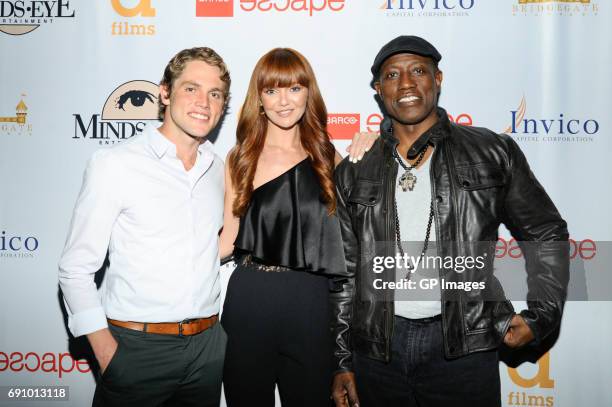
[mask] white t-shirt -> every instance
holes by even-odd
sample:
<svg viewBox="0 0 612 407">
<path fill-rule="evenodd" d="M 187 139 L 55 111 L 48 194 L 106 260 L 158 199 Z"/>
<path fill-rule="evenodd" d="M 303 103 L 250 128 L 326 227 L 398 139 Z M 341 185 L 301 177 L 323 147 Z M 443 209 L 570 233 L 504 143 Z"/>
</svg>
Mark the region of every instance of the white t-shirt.
<svg viewBox="0 0 612 407">
<path fill-rule="evenodd" d="M 399 185 L 399 179 L 405 172 L 404 168 L 398 164 L 398 171 L 395 188 L 400 231 L 402 242 L 410 242 L 403 245 L 405 253 L 416 258 L 420 255 L 425 239 L 429 217 L 431 200 L 430 157 L 417 169 L 412 169 L 411 173 L 416 176 L 417 180 L 413 190 L 404 191 Z M 430 268 L 419 268 L 408 278 L 415 283 L 415 289 L 395 290 L 395 314 L 407 318 L 415 319 L 435 316 L 441 313 L 441 293 L 438 285 L 425 289 L 421 288 L 420 280 L 427 279 L 439 279 L 439 272 L 436 267 Z M 432 222 L 428 250 L 426 255 L 436 256 L 436 242 L 435 224 Z M 403 269 L 397 269 L 396 281 L 406 277 L 407 271 Z M 427 288 L 432 284 L 422 284 Z M 408 164 L 402 157 L 404 164 Z"/>
</svg>

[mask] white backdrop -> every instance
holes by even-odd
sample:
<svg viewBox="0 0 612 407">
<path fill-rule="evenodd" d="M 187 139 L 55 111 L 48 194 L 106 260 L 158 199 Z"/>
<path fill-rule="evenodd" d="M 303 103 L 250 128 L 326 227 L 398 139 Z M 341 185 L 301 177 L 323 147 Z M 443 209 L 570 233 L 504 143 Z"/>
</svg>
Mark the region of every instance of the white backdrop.
<svg viewBox="0 0 612 407">
<path fill-rule="evenodd" d="M 340 139 L 356 129 L 376 130 L 378 109 L 369 86 L 371 61 L 382 45 L 399 34 L 423 35 L 441 51 L 444 76 L 441 104 L 457 122 L 511 132 L 525 152 L 533 170 L 567 220 L 573 240 L 583 243 L 611 241 L 612 221 L 607 208 L 610 200 L 610 109 L 612 49 L 609 2 L 602 0 L 547 1 L 525 0 L 138 0 L 56 1 L 1 0 L 0 9 L 0 385 L 69 385 L 71 400 L 54 405 L 81 406 L 90 404 L 95 383 L 78 341 L 69 341 L 58 296 L 57 266 L 86 162 L 92 153 L 129 137 L 155 116 L 154 99 L 145 99 L 143 106 L 134 106 L 126 91 L 152 89 L 144 81 L 157 83 L 169 58 L 181 49 L 196 46 L 211 46 L 225 58 L 232 75 L 232 98 L 227 116 L 214 141 L 218 154 L 223 157 L 235 141 L 236 114 L 245 94 L 250 73 L 259 57 L 275 46 L 289 46 L 302 52 L 314 66 L 331 118 L 330 130 L 342 152 L 348 141 Z M 612 396 L 605 386 L 611 383 L 612 301 L 568 302 L 561 333 L 555 346 L 536 363 L 525 362 L 515 371 L 500 363 L 503 406 L 611 406 Z M 578 254 L 586 268 L 600 253 L 584 250 Z M 0 405 L 28 405 L 23 402 L 11 402 L 0 399 Z M 116 109 L 120 101 L 125 111 Z"/>
</svg>

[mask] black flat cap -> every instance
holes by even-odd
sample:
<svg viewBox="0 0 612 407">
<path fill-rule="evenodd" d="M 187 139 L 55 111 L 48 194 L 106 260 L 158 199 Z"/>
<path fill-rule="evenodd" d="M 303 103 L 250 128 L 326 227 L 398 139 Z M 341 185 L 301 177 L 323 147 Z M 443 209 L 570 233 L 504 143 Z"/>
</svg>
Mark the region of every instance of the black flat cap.
<svg viewBox="0 0 612 407">
<path fill-rule="evenodd" d="M 437 63 L 442 59 L 441 55 L 433 45 L 421 37 L 413 36 L 399 36 L 392 40 L 382 47 L 376 56 L 373 64 L 370 70 L 376 79 L 385 60 L 394 55 L 401 53 L 407 53 L 414 54 L 426 57 L 429 57 Z"/>
</svg>

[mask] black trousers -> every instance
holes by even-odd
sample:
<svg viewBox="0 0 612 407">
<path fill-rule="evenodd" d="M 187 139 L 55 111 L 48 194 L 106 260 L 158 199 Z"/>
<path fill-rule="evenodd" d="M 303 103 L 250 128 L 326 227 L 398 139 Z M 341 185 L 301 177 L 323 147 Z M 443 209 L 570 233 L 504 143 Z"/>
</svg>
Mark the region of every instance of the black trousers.
<svg viewBox="0 0 612 407">
<path fill-rule="evenodd" d="M 226 335 L 221 325 L 217 324 L 196 336 L 177 336 L 145 333 L 110 325 L 110 329 L 118 344 L 117 351 L 98 382 L 92 406 L 133 406 L 138 407 L 149 406 L 189 406 L 218 407 L 220 402 L 221 382 L 226 341 Z"/>
<path fill-rule="evenodd" d="M 228 407 L 253 406 L 261 407 L 274 406 L 275 399 L 274 390 L 277 383 L 283 407 L 306 406 L 311 407 L 330 406 L 332 367 L 331 333 L 329 327 L 329 293 L 327 278 L 298 271 L 270 272 L 259 271 L 253 266 L 238 265 L 229 281 L 222 318 L 222 323 L 228 334 L 228 344 L 223 377 L 225 394 Z"/>
<path fill-rule="evenodd" d="M 498 356 L 496 351 L 491 351 L 476 353 L 452 360 L 444 359 L 441 321 L 429 322 L 420 322 L 395 316 L 391 360 L 388 364 L 355 354 L 354 363 L 358 393 L 362 407 L 384 407 L 391 406 L 414 407 L 497 407 L 501 406 L 500 383 Z"/>
</svg>

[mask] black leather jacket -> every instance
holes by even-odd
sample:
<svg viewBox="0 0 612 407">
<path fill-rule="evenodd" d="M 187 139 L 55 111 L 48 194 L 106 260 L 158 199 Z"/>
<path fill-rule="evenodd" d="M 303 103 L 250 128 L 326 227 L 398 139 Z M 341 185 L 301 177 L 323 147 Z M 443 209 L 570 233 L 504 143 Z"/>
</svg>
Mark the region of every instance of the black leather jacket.
<svg viewBox="0 0 612 407">
<path fill-rule="evenodd" d="M 528 286 L 528 309 L 520 312 L 534 334 L 537 343 L 560 324 L 569 275 L 569 253 L 567 225 L 542 187 L 533 175 L 523 154 L 512 138 L 504 134 L 498 135 L 484 128 L 460 126 L 450 122 L 445 111 L 438 107 L 438 122 L 415 142 L 412 153 L 428 142 L 435 147 L 430 168 L 438 256 L 470 255 L 470 249 L 460 242 L 497 242 L 498 228 L 502 222 L 518 242 L 539 242 L 535 250 L 523 249 Z M 338 215 L 341 223 L 348 273 L 353 277 L 338 281 L 338 290 L 333 294 L 337 372 L 352 370 L 352 352 L 386 362 L 390 361 L 390 343 L 393 330 L 394 304 L 392 295 L 382 301 L 368 288 L 375 277 L 368 261 L 379 248 L 375 242 L 395 242 L 393 203 L 398 166 L 391 154 L 398 142 L 388 129 L 381 127 L 381 137 L 358 164 L 343 162 L 337 167 L 335 174 L 338 202 Z M 454 358 L 475 352 L 494 349 L 500 345 L 514 313 L 512 304 L 506 300 L 501 286 L 490 270 L 486 278 L 491 290 L 497 291 L 498 301 L 484 301 L 473 292 L 442 290 L 442 319 L 445 353 L 448 358 Z M 394 245 L 390 244 L 387 252 L 375 254 L 395 256 Z M 472 279 L 468 271 L 464 278 Z"/>
</svg>

